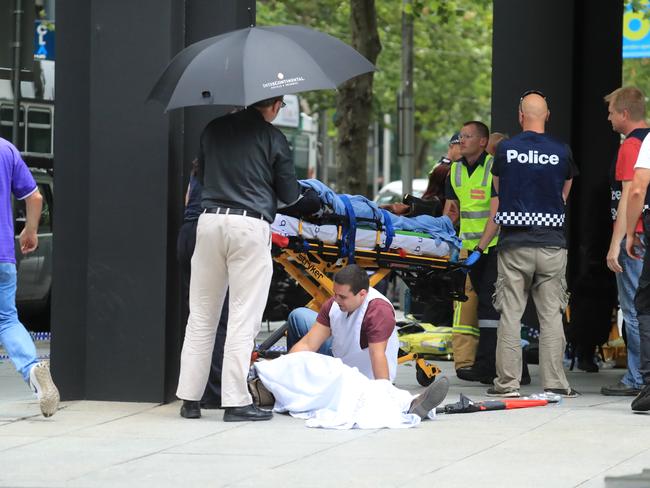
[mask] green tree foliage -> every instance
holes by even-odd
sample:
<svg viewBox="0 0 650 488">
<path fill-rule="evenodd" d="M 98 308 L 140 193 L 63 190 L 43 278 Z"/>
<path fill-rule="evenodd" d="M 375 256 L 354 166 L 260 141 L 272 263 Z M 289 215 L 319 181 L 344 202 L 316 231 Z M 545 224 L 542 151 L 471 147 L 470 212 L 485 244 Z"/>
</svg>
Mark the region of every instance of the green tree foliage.
<svg viewBox="0 0 650 488">
<path fill-rule="evenodd" d="M 412 12 L 414 16 L 414 86 L 416 110 L 416 176 L 428 172 L 431 161 L 427 156 L 430 140 L 446 139 L 467 120 L 476 119 L 490 123 L 492 11 L 492 0 L 414 0 Z M 377 71 L 374 79 L 373 118 L 380 121 L 385 113 L 396 114 L 396 95 L 400 87 L 401 71 L 401 28 L 402 2 L 398 0 L 375 0 L 382 49 L 377 61 Z M 257 0 L 257 25 L 301 24 L 326 32 L 350 44 L 350 3 L 337 0 L 302 0 L 298 2 L 287 0 Z M 319 92 L 306 95 L 312 111 L 323 109 L 333 110 L 336 104 L 334 92 Z"/>
</svg>

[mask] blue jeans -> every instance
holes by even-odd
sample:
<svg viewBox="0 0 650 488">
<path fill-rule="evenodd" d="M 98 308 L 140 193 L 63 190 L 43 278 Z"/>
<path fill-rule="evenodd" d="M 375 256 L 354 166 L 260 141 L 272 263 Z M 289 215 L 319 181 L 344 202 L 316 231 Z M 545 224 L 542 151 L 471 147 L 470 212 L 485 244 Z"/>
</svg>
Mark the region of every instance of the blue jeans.
<svg viewBox="0 0 650 488">
<path fill-rule="evenodd" d="M 625 324 L 627 352 L 627 370 L 621 381 L 628 386 L 636 388 L 642 388 L 644 383 L 639 369 L 640 365 L 640 342 L 639 325 L 634 300 L 643 266 L 643 260 L 636 260 L 628 256 L 625 248 L 626 242 L 625 237 L 621 243 L 621 249 L 619 257 L 619 263 L 623 269 L 623 273 L 615 273 L 616 277 L 619 303 Z"/>
<path fill-rule="evenodd" d="M 318 314 L 314 311 L 305 307 L 294 309 L 290 314 L 287 321 L 288 326 L 287 335 L 287 350 L 289 351 L 301 338 L 305 336 L 316 321 Z M 331 336 L 323 343 L 317 352 L 326 355 L 333 356 L 331 348 Z"/>
<path fill-rule="evenodd" d="M 30 335 L 19 320 L 15 304 L 16 284 L 16 266 L 12 263 L 0 263 L 0 342 L 4 347 L 16 368 L 25 381 L 29 382 L 29 374 L 32 367 L 38 363 L 35 345 Z"/>
</svg>

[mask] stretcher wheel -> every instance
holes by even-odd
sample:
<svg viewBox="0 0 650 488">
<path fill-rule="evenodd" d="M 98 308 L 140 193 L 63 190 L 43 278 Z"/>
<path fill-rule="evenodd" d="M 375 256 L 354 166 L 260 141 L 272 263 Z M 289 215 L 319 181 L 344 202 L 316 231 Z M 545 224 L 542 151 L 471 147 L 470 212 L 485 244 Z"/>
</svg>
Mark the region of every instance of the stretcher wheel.
<svg viewBox="0 0 650 488">
<path fill-rule="evenodd" d="M 427 374 L 417 363 L 416 366 L 416 379 L 418 383 L 422 386 L 427 387 L 435 381 L 436 377 L 435 371 L 430 378 Z"/>
</svg>

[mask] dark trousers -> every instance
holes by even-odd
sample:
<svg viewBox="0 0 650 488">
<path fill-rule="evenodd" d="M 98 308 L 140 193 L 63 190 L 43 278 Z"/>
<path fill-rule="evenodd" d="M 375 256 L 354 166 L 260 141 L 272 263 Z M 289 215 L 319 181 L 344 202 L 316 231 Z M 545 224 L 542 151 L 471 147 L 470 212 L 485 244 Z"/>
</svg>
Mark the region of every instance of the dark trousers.
<svg viewBox="0 0 650 488">
<path fill-rule="evenodd" d="M 472 286 L 476 293 L 478 298 L 477 317 L 479 321 L 479 327 L 481 327 L 481 321 L 494 321 L 491 327 L 496 328 L 500 317 L 499 313 L 494 309 L 492 298 L 495 292 L 495 284 L 497 277 L 497 250 L 493 247 L 484 253 L 480 258 L 470 269 L 469 274 Z"/>
<path fill-rule="evenodd" d="M 227 333 L 229 295 L 226 294 L 218 327 L 212 357 L 211 368 L 208 381 L 201 403 L 221 404 L 221 377 L 225 342 Z M 182 323 L 184 329 L 189 313 L 189 288 L 191 273 L 191 260 L 195 246 L 197 221 L 184 222 L 179 232 L 177 243 L 177 257 L 180 264 L 181 272 L 182 310 Z"/>
<path fill-rule="evenodd" d="M 641 374 L 645 385 L 650 385 L 650 253 L 646 251 L 641 275 L 639 280 L 639 284 L 635 298 L 635 306 L 637 313 L 637 317 L 639 324 L 640 346 L 640 365 L 639 370 Z M 644 224 L 646 244 L 650 243 L 650 216 L 644 214 Z"/>
</svg>

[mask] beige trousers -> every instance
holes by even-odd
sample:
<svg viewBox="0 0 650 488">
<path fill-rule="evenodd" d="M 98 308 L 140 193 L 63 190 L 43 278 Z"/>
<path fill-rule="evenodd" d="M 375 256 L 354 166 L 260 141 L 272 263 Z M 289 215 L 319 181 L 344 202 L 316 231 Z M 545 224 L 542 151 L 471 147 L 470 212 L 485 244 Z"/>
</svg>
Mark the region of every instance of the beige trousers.
<svg viewBox="0 0 650 488">
<path fill-rule="evenodd" d="M 496 389 L 503 392 L 520 389 L 519 379 L 522 371 L 522 360 L 520 336 L 521 320 L 530 292 L 535 304 L 540 324 L 539 369 L 543 388 L 570 388 L 563 367 L 563 359 L 566 343 L 563 327 L 562 314 L 568 303 L 566 277 L 567 250 L 558 248 L 543 248 L 521 247 L 501 250 L 498 256 L 498 275 L 494 300 L 495 309 L 501 314 L 499 323 L 496 356 L 496 365 L 497 377 L 494 382 Z"/>
<path fill-rule="evenodd" d="M 478 302 L 478 298 L 472 286 L 469 276 L 466 277 L 465 294 L 469 297 L 467 301 L 463 302 L 453 301 L 454 311 L 452 327 L 452 344 L 455 369 L 472 366 L 474 364 L 479 338 L 480 331 L 478 327 L 477 310 Z"/>
<path fill-rule="evenodd" d="M 201 399 L 208 379 L 215 337 L 223 302 L 227 291 L 230 286 L 228 327 L 225 345 L 222 375 L 222 406 L 227 407 L 245 406 L 253 402 L 246 386 L 254 340 L 259 331 L 272 277 L 272 261 L 270 253 L 271 233 L 269 224 L 262 220 L 245 216 L 204 213 L 200 216 L 197 227 L 196 247 L 192 258 L 189 303 L 190 310 L 181 357 L 181 364 L 177 395 L 180 399 L 197 401 Z"/>
</svg>

